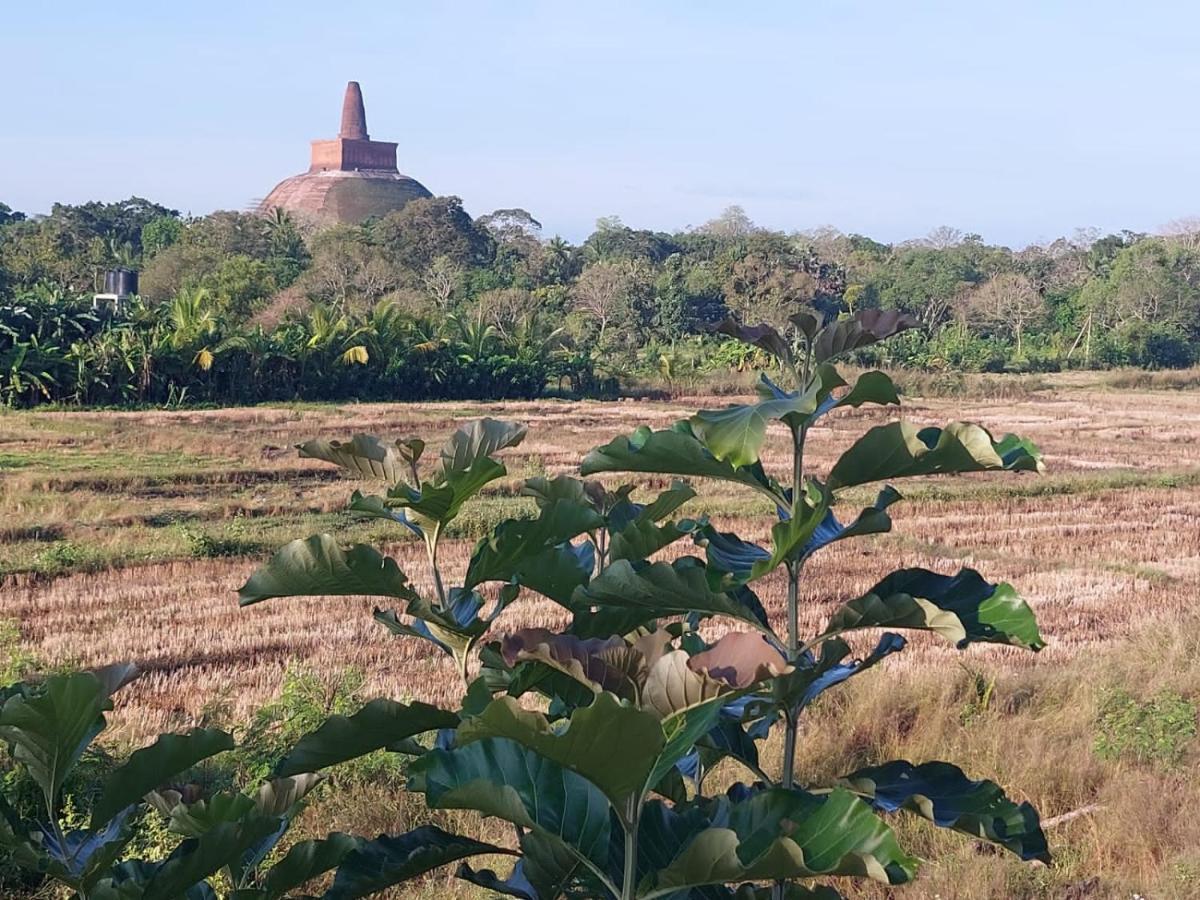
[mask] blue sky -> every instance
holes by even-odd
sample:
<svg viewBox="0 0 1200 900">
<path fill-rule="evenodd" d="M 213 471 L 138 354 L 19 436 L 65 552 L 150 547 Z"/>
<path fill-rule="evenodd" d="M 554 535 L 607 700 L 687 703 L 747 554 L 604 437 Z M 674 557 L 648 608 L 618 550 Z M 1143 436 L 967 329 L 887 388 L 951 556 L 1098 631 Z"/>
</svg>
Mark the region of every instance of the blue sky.
<svg viewBox="0 0 1200 900">
<path fill-rule="evenodd" d="M 458 194 L 474 215 L 509 206 L 524 206 L 554 232 L 580 240 L 601 215 L 618 215 L 629 225 L 668 229 L 699 224 L 736 202 L 761 224 L 795 230 L 830 224 L 886 240 L 908 239 L 945 223 L 1013 246 L 1053 237 L 1083 226 L 1152 230 L 1171 219 L 1200 214 L 1200 4 L 1179 2 L 889 2 L 798 0 L 791 2 L 446 2 L 160 2 L 6 3 L 0 17 L 0 112 L 0 201 L 31 212 L 47 211 L 52 203 L 144 196 L 193 213 L 246 206 L 284 177 L 307 168 L 309 140 L 335 135 L 345 81 L 362 82 L 372 137 L 399 142 L 400 167 L 439 194 Z"/>
</svg>

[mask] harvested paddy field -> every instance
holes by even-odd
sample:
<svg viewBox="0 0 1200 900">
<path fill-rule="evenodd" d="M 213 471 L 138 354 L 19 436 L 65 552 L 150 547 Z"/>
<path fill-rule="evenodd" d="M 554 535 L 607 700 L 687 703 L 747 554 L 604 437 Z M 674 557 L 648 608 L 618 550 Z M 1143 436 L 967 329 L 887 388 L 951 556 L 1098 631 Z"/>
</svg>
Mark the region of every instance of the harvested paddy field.
<svg viewBox="0 0 1200 900">
<path fill-rule="evenodd" d="M 977 646 L 962 654 L 933 639 L 915 638 L 909 650 L 815 710 L 800 749 L 800 772 L 813 781 L 881 757 L 946 758 L 992 776 L 1051 819 L 1084 811 L 1050 828 L 1059 866 L 1041 871 L 994 856 L 962 873 L 979 850 L 960 838 L 903 828 L 918 853 L 938 858 L 908 897 L 1019 897 L 1200 896 L 1200 826 L 1177 806 L 1200 798 L 1194 714 L 1200 690 L 1194 598 L 1200 593 L 1200 396 L 1196 392 L 1113 390 L 1066 383 L 1013 400 L 905 399 L 905 416 L 922 424 L 964 419 L 1032 439 L 1045 454 L 1046 475 L 983 475 L 905 480 L 892 533 L 832 546 L 807 571 L 802 593 L 804 624 L 815 632 L 835 605 L 861 592 L 893 568 L 918 565 L 950 573 L 968 564 L 993 581 L 1011 581 L 1034 608 L 1048 646 L 1040 655 Z M 498 521 L 534 509 L 518 492 L 526 477 L 574 472 L 586 450 L 641 425 L 662 426 L 721 400 L 685 398 L 671 402 L 283 406 L 203 411 L 5 413 L 0 421 L 0 617 L 17 628 L 11 648 L 48 666 L 135 660 L 148 674 L 118 695 L 112 739 L 140 743 L 153 733 L 186 727 L 217 710 L 242 722 L 277 696 L 288 670 L 317 673 L 333 682 L 351 669 L 362 675 L 361 695 L 452 702 L 461 690 L 454 668 L 421 642 L 392 637 L 372 620 L 370 599 L 282 599 L 239 610 L 235 590 L 274 547 L 326 530 L 345 542 L 369 542 L 395 557 L 420 591 L 430 590 L 422 546 L 383 522 L 359 520 L 343 510 L 355 483 L 327 464 L 297 457 L 293 444 L 314 437 L 421 435 L 434 446 L 465 419 L 485 415 L 528 423 L 526 442 L 502 454 L 509 471 L 459 518 L 442 554 L 446 569 L 461 575 L 477 537 Z M 1178 742 L 1178 753 L 1103 753 L 1107 710 L 1124 696 L 1137 705 L 1167 694 L 1192 704 L 1193 728 L 1162 738 Z M 699 496 L 684 509 L 759 542 L 767 540 L 771 512 L 763 502 L 716 483 L 696 482 Z M 862 429 L 896 413 L 867 409 L 833 417 L 833 427 L 814 433 L 807 460 L 819 475 Z M 550 602 L 522 598 L 501 626 L 560 624 L 564 618 Z M 362 833 L 395 829 L 407 813 L 381 811 L 335 824 Z M 784 613 L 784 583 L 781 577 L 759 591 L 773 618 Z M 434 881 L 428 896 L 457 896 L 445 881 Z M 786 462 L 767 454 L 768 470 Z"/>
</svg>

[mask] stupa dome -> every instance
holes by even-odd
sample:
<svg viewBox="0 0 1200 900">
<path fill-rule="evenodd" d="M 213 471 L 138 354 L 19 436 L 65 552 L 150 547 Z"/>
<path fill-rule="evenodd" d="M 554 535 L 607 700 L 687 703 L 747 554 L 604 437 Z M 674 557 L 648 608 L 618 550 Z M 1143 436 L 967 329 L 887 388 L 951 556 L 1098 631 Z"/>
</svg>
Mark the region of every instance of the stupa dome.
<svg viewBox="0 0 1200 900">
<path fill-rule="evenodd" d="M 416 180 L 399 172 L 397 166 L 396 143 L 371 140 L 367 131 L 365 109 L 359 84 L 352 81 L 346 87 L 339 136 L 332 140 L 312 141 L 310 169 L 305 173 L 288 178 L 278 184 L 258 207 L 264 214 L 281 207 L 300 219 L 322 224 L 345 223 L 354 224 L 401 208 L 412 199 L 430 197 L 432 193 Z"/>
</svg>

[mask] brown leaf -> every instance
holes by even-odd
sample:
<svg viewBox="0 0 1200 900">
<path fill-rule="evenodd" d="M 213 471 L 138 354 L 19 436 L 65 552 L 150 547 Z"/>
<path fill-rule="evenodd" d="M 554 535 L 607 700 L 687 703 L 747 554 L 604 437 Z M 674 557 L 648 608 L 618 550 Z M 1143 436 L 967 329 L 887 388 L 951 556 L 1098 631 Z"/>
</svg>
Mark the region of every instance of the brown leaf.
<svg viewBox="0 0 1200 900">
<path fill-rule="evenodd" d="M 726 319 L 716 327 L 715 331 L 753 345 L 781 359 L 790 363 L 792 359 L 791 347 L 785 338 L 773 327 L 765 323 L 755 326 L 745 326 L 732 319 Z"/>
<path fill-rule="evenodd" d="M 725 682 L 714 679 L 705 672 L 692 670 L 689 664 L 689 656 L 685 651 L 677 650 L 665 654 L 648 673 L 642 695 L 642 707 L 665 718 L 729 692 L 731 688 Z"/>
<path fill-rule="evenodd" d="M 918 327 L 920 322 L 909 315 L 893 310 L 868 309 L 859 312 L 852 318 L 830 322 L 819 331 L 813 340 L 814 359 L 820 363 L 856 349 L 884 340 L 902 331 Z"/>
<path fill-rule="evenodd" d="M 690 658 L 688 665 L 695 671 L 701 672 L 734 688 L 743 688 L 762 680 L 790 672 L 792 668 L 781 654 L 762 635 L 752 632 L 732 632 L 725 635 L 710 648 Z"/>
<path fill-rule="evenodd" d="M 576 680 L 592 686 L 597 691 L 609 691 L 625 699 L 636 699 L 645 680 L 647 668 L 645 659 L 640 651 L 630 646 L 620 637 L 581 639 L 571 635 L 558 635 L 542 627 L 521 630 L 505 638 L 502 644 L 502 654 L 509 665 L 528 660 L 538 661 L 558 669 Z"/>
</svg>

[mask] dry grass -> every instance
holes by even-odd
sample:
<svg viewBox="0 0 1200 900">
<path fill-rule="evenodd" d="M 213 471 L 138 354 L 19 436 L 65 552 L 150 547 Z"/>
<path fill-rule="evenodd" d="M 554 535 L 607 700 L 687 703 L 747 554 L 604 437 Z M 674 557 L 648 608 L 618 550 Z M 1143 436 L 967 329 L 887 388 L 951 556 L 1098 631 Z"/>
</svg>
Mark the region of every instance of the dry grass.
<svg viewBox="0 0 1200 900">
<path fill-rule="evenodd" d="M 901 564 L 948 570 L 969 564 L 995 580 L 1013 580 L 1035 607 L 1050 647 L 1038 656 L 996 648 L 961 653 L 922 638 L 878 673 L 816 709 L 801 749 L 801 771 L 819 781 L 854 764 L 896 756 L 955 759 L 972 772 L 990 773 L 1053 816 L 1095 801 L 1106 808 L 1051 833 L 1060 867 L 1041 871 L 976 852 L 959 838 L 904 832 L 919 851 L 941 858 L 910 897 L 1055 897 L 1095 876 L 1094 896 L 1200 896 L 1195 819 L 1172 810 L 1184 791 L 1200 797 L 1196 771 L 1146 769 L 1098 759 L 1091 749 L 1100 691 L 1122 679 L 1141 690 L 1169 681 L 1183 696 L 1200 697 L 1196 641 L 1177 636 L 1198 624 L 1191 612 L 1200 582 L 1200 397 L 1186 391 L 1118 391 L 1107 385 L 1065 382 L 1024 392 L 1020 400 L 931 398 L 906 402 L 907 416 L 923 423 L 962 417 L 1033 438 L 1044 450 L 1050 474 L 1041 478 L 986 476 L 902 483 L 908 501 L 895 507 L 896 528 L 891 535 L 834 546 L 814 565 L 805 582 L 805 626 L 815 630 L 833 606 Z M 356 523 L 340 511 L 353 485 L 322 464 L 300 459 L 288 448 L 303 438 L 354 433 L 445 435 L 462 419 L 485 413 L 530 423 L 528 442 L 505 455 L 510 471 L 467 516 L 443 555 L 453 573 L 463 571 L 475 536 L 491 523 L 529 507 L 514 495 L 523 477 L 571 471 L 588 448 L 641 424 L 663 426 L 708 401 L 685 397 L 665 402 L 302 406 L 183 412 L 18 413 L 0 417 L 0 617 L 18 621 L 25 647 L 50 663 L 135 660 L 149 673 L 120 696 L 114 738 L 124 741 L 191 724 L 203 707 L 223 698 L 239 717 L 272 698 L 291 663 L 334 672 L 351 665 L 367 674 L 367 693 L 453 702 L 460 687 L 452 668 L 417 642 L 393 639 L 371 621 L 369 600 L 287 600 L 239 611 L 234 591 L 269 548 L 322 529 L 385 545 L 421 588 L 429 585 L 417 546 L 375 523 Z M 758 503 L 708 483 L 694 505 L 727 529 L 765 540 L 769 523 Z M 845 415 L 812 441 L 809 460 L 823 472 L 853 435 L 884 416 L 874 412 Z M 999 680 L 994 705 L 964 726 L 961 713 L 971 691 L 963 662 Z M 563 616 L 550 603 L 522 599 L 506 625 L 559 624 Z M 310 827 L 355 827 L 349 805 L 314 814 Z M 198 535 L 227 540 L 230 558 L 197 558 Z M 772 616 L 783 612 L 783 583 L 776 578 L 760 592 Z M 398 814 L 357 827 L 398 827 Z M 440 880 L 427 896 L 457 896 Z M 768 467 L 783 468 L 783 456 L 767 456 Z"/>
</svg>

